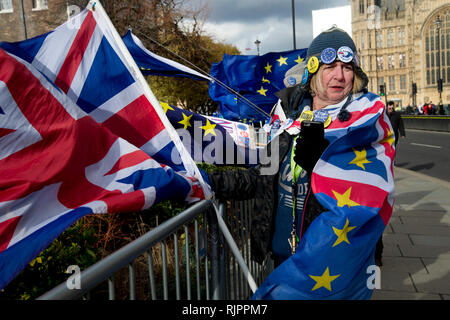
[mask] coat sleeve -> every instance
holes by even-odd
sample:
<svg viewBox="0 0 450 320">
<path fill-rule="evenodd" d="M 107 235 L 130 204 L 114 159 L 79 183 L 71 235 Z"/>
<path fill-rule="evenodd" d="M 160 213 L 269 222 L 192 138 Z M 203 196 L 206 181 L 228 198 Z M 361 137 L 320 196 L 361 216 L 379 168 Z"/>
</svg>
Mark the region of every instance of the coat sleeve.
<svg viewBox="0 0 450 320">
<path fill-rule="evenodd" d="M 404 123 L 402 118 L 399 114 L 399 123 L 398 127 L 399 127 L 400 136 L 406 136 L 404 125 Z"/>
<path fill-rule="evenodd" d="M 251 168 L 247 169 L 228 170 L 220 171 L 216 171 L 208 173 L 210 184 L 216 196 L 220 200 L 228 200 L 226 199 L 241 200 L 250 199 L 254 197 L 256 188 L 254 187 L 258 184 L 259 170 L 255 168 Z"/>
</svg>

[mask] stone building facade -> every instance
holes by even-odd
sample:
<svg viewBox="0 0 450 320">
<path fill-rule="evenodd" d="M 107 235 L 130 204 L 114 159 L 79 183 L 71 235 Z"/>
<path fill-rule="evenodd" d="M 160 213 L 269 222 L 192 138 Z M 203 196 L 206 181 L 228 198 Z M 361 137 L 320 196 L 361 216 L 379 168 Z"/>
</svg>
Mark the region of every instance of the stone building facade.
<svg viewBox="0 0 450 320">
<path fill-rule="evenodd" d="M 0 41 L 4 41 L 13 42 L 31 38 L 49 31 L 66 21 L 68 16 L 68 8 L 67 1 L 63 0 L 0 0 Z"/>
<path fill-rule="evenodd" d="M 426 101 L 438 105 L 441 98 L 443 104 L 450 104 L 450 0 L 351 0 L 352 18 L 352 36 L 361 55 L 361 63 L 369 78 L 369 90 L 376 93 L 380 94 L 380 85 L 384 85 L 386 93 L 387 100 L 394 100 L 397 105 L 404 108 L 409 105 L 421 105 Z M 442 92 L 438 93 L 438 79 L 442 79 Z M 417 94 L 413 95 L 413 83 L 416 84 Z"/>
</svg>

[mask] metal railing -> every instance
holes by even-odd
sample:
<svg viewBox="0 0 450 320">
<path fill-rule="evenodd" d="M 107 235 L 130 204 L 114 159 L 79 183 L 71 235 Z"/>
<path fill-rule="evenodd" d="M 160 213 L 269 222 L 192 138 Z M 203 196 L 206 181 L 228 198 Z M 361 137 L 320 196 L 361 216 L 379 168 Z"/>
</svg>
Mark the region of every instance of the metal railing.
<svg viewBox="0 0 450 320">
<path fill-rule="evenodd" d="M 261 265 L 253 261 L 250 254 L 251 246 L 250 242 L 252 206 L 252 200 L 240 201 L 229 201 L 225 204 L 219 204 L 217 213 L 211 200 L 204 200 L 194 205 L 83 271 L 79 274 L 80 286 L 76 289 L 64 282 L 38 298 L 43 300 L 98 299 L 128 299 L 132 300 L 161 299 L 191 300 L 246 299 L 250 297 L 255 289 L 274 268 L 269 258 Z"/>
</svg>

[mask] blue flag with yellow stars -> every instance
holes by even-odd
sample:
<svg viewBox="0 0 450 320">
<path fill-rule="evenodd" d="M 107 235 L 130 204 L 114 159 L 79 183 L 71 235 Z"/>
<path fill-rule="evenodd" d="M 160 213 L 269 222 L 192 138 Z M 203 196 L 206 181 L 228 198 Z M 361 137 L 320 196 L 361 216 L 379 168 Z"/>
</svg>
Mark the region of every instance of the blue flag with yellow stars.
<svg viewBox="0 0 450 320">
<path fill-rule="evenodd" d="M 253 299 L 278 299 L 285 300 L 308 299 L 370 299 L 374 289 L 379 287 L 380 271 L 374 262 L 375 247 L 389 221 L 394 206 L 394 184 L 393 161 L 395 150 L 393 130 L 385 111 L 385 107 L 380 97 L 371 93 L 355 94 L 347 109 L 352 114 L 348 121 L 341 122 L 337 118 L 341 107 L 331 106 L 324 108 L 330 116 L 331 122 L 325 129 L 325 137 L 330 143 L 315 166 L 311 176 L 311 190 L 325 210 L 316 217 L 304 232 L 299 234 L 299 243 L 295 253 L 281 264 L 271 273 L 254 294 Z M 305 212 L 300 212 L 302 224 Z"/>
<path fill-rule="evenodd" d="M 274 93 L 285 88 L 283 80 L 287 71 L 298 64 L 302 63 L 306 57 L 307 49 L 298 49 L 289 51 L 268 53 L 260 56 L 250 55 L 232 55 L 224 54 L 222 62 L 213 64 L 210 71 L 210 76 L 218 81 L 210 81 L 209 91 L 210 97 L 215 101 L 219 102 L 220 111 L 224 118 L 235 121 L 263 121 L 267 120 L 274 106 L 278 100 Z M 224 84 L 239 94 L 238 95 L 225 87 Z"/>
<path fill-rule="evenodd" d="M 252 166 L 258 164 L 258 151 L 256 148 L 252 149 L 249 144 L 238 144 L 228 132 L 225 127 L 202 115 L 164 103 L 160 103 L 172 125 L 176 130 L 181 139 L 183 144 L 192 157 L 196 162 L 220 165 L 233 165 Z"/>
</svg>

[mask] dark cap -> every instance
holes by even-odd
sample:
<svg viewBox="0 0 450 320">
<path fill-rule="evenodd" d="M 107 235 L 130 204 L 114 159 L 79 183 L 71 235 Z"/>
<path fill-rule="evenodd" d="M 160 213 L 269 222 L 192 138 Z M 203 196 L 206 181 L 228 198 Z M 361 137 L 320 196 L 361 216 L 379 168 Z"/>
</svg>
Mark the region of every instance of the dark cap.
<svg viewBox="0 0 450 320">
<path fill-rule="evenodd" d="M 356 52 L 356 47 L 354 42 L 350 36 L 343 30 L 337 27 L 334 27 L 322 32 L 315 38 L 314 38 L 308 49 L 307 54 L 308 58 L 314 55 L 319 57 L 324 49 L 329 48 L 334 48 L 337 52 L 340 47 L 346 46 L 350 48 L 354 52 Z"/>
<path fill-rule="evenodd" d="M 313 74 L 317 72 L 318 68 L 325 63 L 329 64 L 336 60 L 342 61 L 346 63 L 351 63 L 354 67 L 354 73 L 363 80 L 363 88 L 367 87 L 368 80 L 367 76 L 361 68 L 359 55 L 354 42 L 350 36 L 343 30 L 335 26 L 319 34 L 311 43 L 308 49 L 306 58 L 307 68 L 304 70 L 302 82 L 306 86 L 309 82 Z"/>
</svg>

